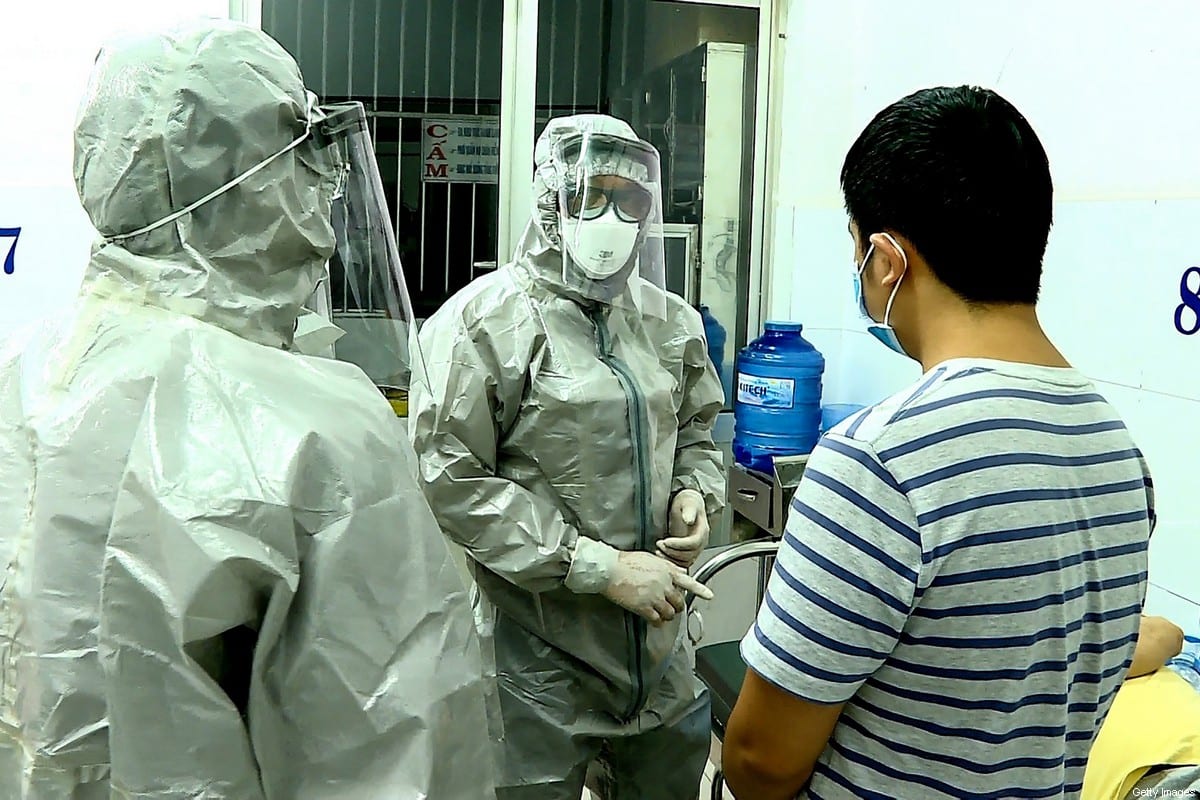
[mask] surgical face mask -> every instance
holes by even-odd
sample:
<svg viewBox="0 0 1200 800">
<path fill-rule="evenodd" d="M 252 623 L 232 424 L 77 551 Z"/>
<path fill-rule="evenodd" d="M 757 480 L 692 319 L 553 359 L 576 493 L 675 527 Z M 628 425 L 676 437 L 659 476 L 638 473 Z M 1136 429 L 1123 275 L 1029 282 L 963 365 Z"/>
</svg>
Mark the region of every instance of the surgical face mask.
<svg viewBox="0 0 1200 800">
<path fill-rule="evenodd" d="M 594 219 L 563 218 L 560 227 L 564 235 L 564 242 L 574 264 L 590 279 L 599 281 L 611 278 L 627 266 L 638 243 L 640 227 L 636 221 L 630 222 L 619 218 L 615 205 L 611 205 L 602 215 Z"/>
<path fill-rule="evenodd" d="M 907 272 L 908 261 L 905 251 L 891 235 L 882 233 L 901 255 L 904 266 L 904 271 L 894 285 L 885 308 L 884 319 L 879 323 L 870 316 L 866 303 L 862 277 L 876 246 L 871 244 L 862 262 L 855 264 L 854 275 L 854 289 L 857 303 L 860 314 L 867 324 L 867 331 L 888 348 L 902 355 L 908 356 L 889 321 L 892 308 L 900 285 Z"/>
</svg>

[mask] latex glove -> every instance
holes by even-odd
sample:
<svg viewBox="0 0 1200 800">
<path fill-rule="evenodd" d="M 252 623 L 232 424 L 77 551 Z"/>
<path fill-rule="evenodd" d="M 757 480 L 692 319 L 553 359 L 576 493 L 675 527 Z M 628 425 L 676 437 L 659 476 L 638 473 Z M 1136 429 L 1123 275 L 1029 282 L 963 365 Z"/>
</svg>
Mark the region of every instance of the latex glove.
<svg viewBox="0 0 1200 800">
<path fill-rule="evenodd" d="M 713 599 L 712 591 L 691 577 L 684 569 L 654 554 L 641 551 L 628 552 L 619 551 L 604 543 L 581 536 L 575 547 L 572 566 L 565 583 L 568 588 L 581 593 L 599 593 L 614 603 L 656 625 L 665 624 L 686 610 L 686 593 L 690 592 L 705 600 Z"/>
<path fill-rule="evenodd" d="M 668 537 L 658 541 L 656 546 L 659 553 L 682 567 L 690 567 L 697 559 L 709 542 L 710 528 L 703 496 L 695 490 L 685 489 L 677 494 L 672 502 L 669 515 Z"/>
</svg>

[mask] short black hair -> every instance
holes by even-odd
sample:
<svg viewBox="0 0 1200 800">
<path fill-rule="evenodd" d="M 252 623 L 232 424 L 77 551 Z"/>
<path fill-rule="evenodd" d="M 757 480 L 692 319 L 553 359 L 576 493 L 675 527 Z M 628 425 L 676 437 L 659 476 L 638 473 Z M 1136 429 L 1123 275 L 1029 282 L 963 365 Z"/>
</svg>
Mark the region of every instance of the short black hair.
<svg viewBox="0 0 1200 800">
<path fill-rule="evenodd" d="M 863 131 L 848 152 L 840 176 L 847 211 L 863 238 L 885 230 L 901 234 L 913 244 L 939 279 L 965 301 L 982 304 L 1033 304 L 1038 298 L 1044 254 L 1052 221 L 1052 183 L 1046 153 L 1031 125 L 1014 106 L 994 91 L 973 86 L 927 88 L 897 101 L 880 112 Z"/>
</svg>

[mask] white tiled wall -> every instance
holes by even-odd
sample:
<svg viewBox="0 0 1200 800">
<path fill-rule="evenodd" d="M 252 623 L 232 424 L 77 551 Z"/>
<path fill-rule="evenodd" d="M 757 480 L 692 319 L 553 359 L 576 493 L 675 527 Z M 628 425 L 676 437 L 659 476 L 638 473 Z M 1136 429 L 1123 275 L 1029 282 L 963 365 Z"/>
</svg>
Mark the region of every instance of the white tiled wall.
<svg viewBox="0 0 1200 800">
<path fill-rule="evenodd" d="M 963 4 L 954 0 L 928 0 L 916 6 L 872 0 L 845 0 L 839 3 L 791 4 L 787 28 L 781 151 L 770 280 L 773 315 L 798 320 L 827 358 L 826 401 L 873 403 L 917 378 L 918 368 L 886 350 L 863 332 L 852 303 L 851 248 L 837 180 L 844 153 L 863 126 L 886 104 L 920 87 L 969 83 L 997 88 L 1026 114 L 1046 145 L 1056 186 L 1055 224 L 1047 257 L 1041 318 L 1054 339 L 1120 411 L 1151 465 L 1156 484 L 1159 525 L 1152 542 L 1148 612 L 1166 615 L 1189 630 L 1200 630 L 1200 489 L 1194 477 L 1200 454 L 1200 336 L 1181 336 L 1171 323 L 1183 270 L 1200 262 L 1194 231 L 1200 216 L 1200 154 L 1193 137 L 1200 128 L 1200 103 L 1180 101 L 1193 95 L 1192 76 L 1200 73 L 1200 52 L 1179 20 L 1196 14 L 1189 0 L 1170 0 L 1134 7 L 1119 0 L 1011 0 L 1002 4 Z M 1076 44 L 1068 55 L 1060 45 L 1067 40 Z"/>
<path fill-rule="evenodd" d="M 1200 397 L 1190 399 L 1099 381 L 1100 391 L 1119 409 L 1150 464 L 1155 483 L 1158 523 L 1150 547 L 1150 576 L 1152 588 L 1147 597 L 1147 612 L 1168 617 L 1192 633 L 1200 630 L 1200 499 L 1195 480 L 1195 464 L 1200 451 Z"/>
</svg>

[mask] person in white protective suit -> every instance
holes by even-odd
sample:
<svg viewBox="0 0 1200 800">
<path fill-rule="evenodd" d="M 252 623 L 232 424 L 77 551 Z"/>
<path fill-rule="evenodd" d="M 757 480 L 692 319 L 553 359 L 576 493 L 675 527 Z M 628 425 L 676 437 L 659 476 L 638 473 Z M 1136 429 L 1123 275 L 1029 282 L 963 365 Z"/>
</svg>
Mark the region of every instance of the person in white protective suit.
<svg viewBox="0 0 1200 800">
<path fill-rule="evenodd" d="M 363 263 L 357 252 L 379 234 L 378 183 L 358 104 L 321 109 L 306 91 L 294 59 L 262 32 L 229 22 L 210 21 L 116 41 L 101 51 L 76 126 L 75 176 L 81 201 L 101 235 L 91 255 L 77 303 L 0 351 L 0 467 L 5 475 L 0 513 L 0 797 L 33 799 L 324 798 L 493 798 L 481 663 L 466 592 L 416 480 L 416 464 L 402 425 L 378 390 L 355 365 L 293 352 L 296 321 L 336 248 L 342 265 Z M 403 282 L 397 273 L 387 278 L 403 311 Z"/>
<path fill-rule="evenodd" d="M 685 573 L 707 542 L 710 517 L 723 507 L 725 483 L 711 428 L 723 403 L 722 388 L 708 358 L 700 315 L 664 288 L 658 154 L 625 123 L 605 115 L 552 119 L 535 147 L 535 212 L 512 263 L 468 286 L 426 323 L 420 334 L 430 380 L 413 391 L 411 430 L 427 495 L 444 530 L 469 555 L 479 592 L 477 618 L 497 675 L 499 721 L 493 719 L 499 765 L 497 796 L 502 799 L 578 800 L 588 772 L 605 800 L 687 800 L 696 796 L 710 745 L 710 699 L 693 673 L 693 654 L 682 623 L 686 591 L 712 596 Z"/>
</svg>

